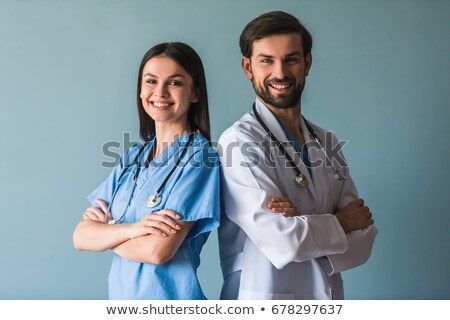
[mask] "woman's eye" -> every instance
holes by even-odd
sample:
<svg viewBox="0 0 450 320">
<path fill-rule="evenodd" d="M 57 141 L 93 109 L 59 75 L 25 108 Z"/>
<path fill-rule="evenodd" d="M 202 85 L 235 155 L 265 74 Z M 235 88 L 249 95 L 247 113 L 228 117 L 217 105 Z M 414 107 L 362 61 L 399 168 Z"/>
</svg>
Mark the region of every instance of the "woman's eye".
<svg viewBox="0 0 450 320">
<path fill-rule="evenodd" d="M 145 83 L 150 84 L 154 84 L 157 82 L 153 79 L 149 79 L 145 81 L 147 82 Z"/>
<path fill-rule="evenodd" d="M 180 86 L 183 84 L 181 82 L 177 81 L 171 81 L 170 80 L 169 85 L 174 86 Z"/>
</svg>

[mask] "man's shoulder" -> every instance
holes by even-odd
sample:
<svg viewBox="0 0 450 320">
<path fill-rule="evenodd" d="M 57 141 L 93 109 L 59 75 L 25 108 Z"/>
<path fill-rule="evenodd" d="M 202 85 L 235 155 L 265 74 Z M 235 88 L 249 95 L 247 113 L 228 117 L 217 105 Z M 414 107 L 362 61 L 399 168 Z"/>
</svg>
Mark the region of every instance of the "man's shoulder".
<svg viewBox="0 0 450 320">
<path fill-rule="evenodd" d="M 321 139 L 325 139 L 324 138 L 327 133 L 331 133 L 333 138 L 337 138 L 335 132 L 332 130 L 325 128 L 322 127 L 309 120 L 307 120 L 308 124 Z M 309 131 L 311 131 L 310 128 Z"/>
<path fill-rule="evenodd" d="M 232 125 L 223 132 L 219 138 L 219 142 L 226 142 L 237 141 L 242 139 L 249 140 L 260 140 L 260 136 L 264 133 L 262 129 L 253 114 L 249 113 L 246 113 L 238 120 Z"/>
<path fill-rule="evenodd" d="M 324 133 L 329 130 L 326 129 L 320 126 L 309 120 L 306 120 L 309 126 L 313 128 L 312 129 L 317 133 L 321 133 L 320 134 Z"/>
</svg>

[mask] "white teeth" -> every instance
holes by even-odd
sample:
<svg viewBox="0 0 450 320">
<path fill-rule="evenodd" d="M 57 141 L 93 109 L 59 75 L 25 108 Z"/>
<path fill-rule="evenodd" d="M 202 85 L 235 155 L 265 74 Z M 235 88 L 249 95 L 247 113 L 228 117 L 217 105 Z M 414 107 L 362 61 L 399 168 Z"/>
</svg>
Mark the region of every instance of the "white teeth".
<svg viewBox="0 0 450 320">
<path fill-rule="evenodd" d="M 277 89 L 285 89 L 289 87 L 291 85 L 278 85 L 272 84 L 271 86 Z"/>
<path fill-rule="evenodd" d="M 171 104 L 167 103 L 154 102 L 154 104 L 153 102 L 154 106 L 162 108 L 165 107 L 167 107 Z"/>
</svg>

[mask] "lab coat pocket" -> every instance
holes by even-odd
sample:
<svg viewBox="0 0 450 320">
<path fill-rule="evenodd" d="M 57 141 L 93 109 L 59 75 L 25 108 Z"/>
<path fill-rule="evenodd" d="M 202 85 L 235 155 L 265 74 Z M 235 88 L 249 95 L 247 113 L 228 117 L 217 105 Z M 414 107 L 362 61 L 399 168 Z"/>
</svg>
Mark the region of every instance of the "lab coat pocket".
<svg viewBox="0 0 450 320">
<path fill-rule="evenodd" d="M 336 208 L 341 192 L 343 184 L 343 181 L 336 179 L 335 174 L 333 173 L 328 173 L 327 175 L 329 183 L 329 189 L 327 193 L 325 193 L 331 200 L 332 198 L 332 208 Z"/>
<path fill-rule="evenodd" d="M 253 291 L 241 289 L 240 288 L 239 293 L 238 300 L 294 300 L 295 298 L 295 294 L 293 293 L 270 293 Z"/>
</svg>

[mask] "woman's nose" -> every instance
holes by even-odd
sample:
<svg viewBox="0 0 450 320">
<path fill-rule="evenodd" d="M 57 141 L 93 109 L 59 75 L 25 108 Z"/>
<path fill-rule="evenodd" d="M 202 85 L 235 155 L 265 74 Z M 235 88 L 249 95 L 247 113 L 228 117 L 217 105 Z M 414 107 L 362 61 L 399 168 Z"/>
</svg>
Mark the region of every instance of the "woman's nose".
<svg viewBox="0 0 450 320">
<path fill-rule="evenodd" d="M 167 89 L 167 86 L 163 85 L 159 85 L 155 90 L 154 94 L 158 97 L 163 98 L 165 98 L 169 96 L 169 93 Z"/>
</svg>

